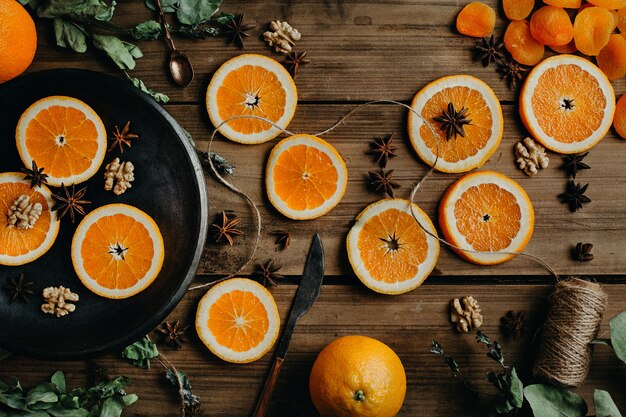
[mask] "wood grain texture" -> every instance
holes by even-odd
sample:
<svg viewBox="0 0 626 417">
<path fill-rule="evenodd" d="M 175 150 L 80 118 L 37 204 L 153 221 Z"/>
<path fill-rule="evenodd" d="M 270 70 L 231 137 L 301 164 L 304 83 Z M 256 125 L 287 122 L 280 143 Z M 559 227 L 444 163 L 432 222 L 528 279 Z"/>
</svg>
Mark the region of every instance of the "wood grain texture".
<svg viewBox="0 0 626 417">
<path fill-rule="evenodd" d="M 408 380 L 406 400 L 399 416 L 479 416 L 486 405 L 484 399 L 478 400 L 468 394 L 439 358 L 428 352 L 432 339 L 440 342 L 448 353 L 454 356 L 482 391 L 493 392 L 490 386 L 483 380 L 485 372 L 495 368 L 495 363 L 486 357 L 484 347 L 476 343 L 473 334 L 456 334 L 448 320 L 447 311 L 449 298 L 472 294 L 479 302 L 486 320 L 481 329 L 492 338 L 502 342 L 506 363 L 516 366 L 525 382 L 529 381 L 533 354 L 538 342 L 535 333 L 544 320 L 550 285 L 506 285 L 495 287 L 488 285 L 425 285 L 408 294 L 393 297 L 377 295 L 359 286 L 327 285 L 311 310 L 298 324 L 275 391 L 268 417 L 317 417 L 308 395 L 308 376 L 313 363 L 320 350 L 337 337 L 353 334 L 362 334 L 381 340 L 397 352 L 404 365 Z M 271 363 L 273 351 L 254 363 L 246 365 L 227 364 L 208 352 L 190 329 L 188 333 L 191 340 L 179 351 L 161 346 L 161 350 L 179 369 L 188 374 L 195 393 L 201 397 L 205 415 L 229 417 L 251 415 Z M 126 363 L 115 353 L 94 361 L 108 367 L 111 376 L 128 375 L 134 380 L 128 391 L 138 394 L 140 399 L 126 414 L 139 413 L 156 417 L 176 415 L 177 403 L 173 388 L 164 379 L 159 365 L 154 361 L 152 370 L 139 370 Z M 626 377 L 626 368 L 607 347 L 598 346 L 593 355 L 589 379 L 578 391 L 590 404 L 594 388 L 608 390 L 620 409 L 626 409 L 626 393 L 623 388 Z M 45 362 L 19 357 L 12 357 L 0 363 L 0 380 L 5 380 L 11 375 L 19 376 L 24 386 L 29 387 L 59 369 L 67 370 L 68 387 L 72 387 L 88 382 L 89 364 L 84 362 Z M 516 341 L 503 339 L 498 329 L 500 317 L 510 310 L 526 310 L 529 327 L 525 335 Z M 606 285 L 610 300 L 600 334 L 606 337 L 608 330 L 608 319 L 619 312 L 626 304 L 626 285 Z M 188 294 L 168 319 L 191 324 L 201 292 Z M 286 318 L 295 289 L 294 285 L 282 285 L 273 289 L 282 321 Z"/>
</svg>

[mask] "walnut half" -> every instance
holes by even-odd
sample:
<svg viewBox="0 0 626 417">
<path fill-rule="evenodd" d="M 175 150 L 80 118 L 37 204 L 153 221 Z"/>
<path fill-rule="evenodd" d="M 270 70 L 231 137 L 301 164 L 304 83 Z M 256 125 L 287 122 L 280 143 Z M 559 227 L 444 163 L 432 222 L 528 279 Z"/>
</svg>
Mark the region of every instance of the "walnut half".
<svg viewBox="0 0 626 417">
<path fill-rule="evenodd" d="M 134 181 L 134 165 L 129 161 L 121 163 L 119 158 L 115 158 L 112 162 L 106 165 L 104 177 L 105 181 L 104 189 L 107 191 L 113 190 L 114 194 L 119 195 L 123 194 L 127 189 L 132 187 L 131 181 Z"/>
<path fill-rule="evenodd" d="M 32 229 L 40 216 L 43 208 L 40 203 L 31 204 L 30 197 L 26 195 L 20 195 L 12 205 L 7 212 L 7 226 L 14 226 L 19 229 Z"/>
<path fill-rule="evenodd" d="M 263 37 L 270 47 L 274 46 L 276 52 L 287 54 L 291 52 L 296 41 L 300 40 L 301 36 L 300 32 L 286 22 L 276 21 L 272 21 L 270 24 L 271 31 L 264 32 Z"/>
<path fill-rule="evenodd" d="M 544 147 L 538 144 L 531 137 L 526 137 L 523 141 L 519 142 L 515 145 L 515 154 L 516 162 L 520 170 L 522 170 L 526 175 L 531 176 L 537 173 L 541 169 L 547 168 L 549 163 L 549 158 L 548 158 Z"/>
<path fill-rule="evenodd" d="M 466 333 L 473 329 L 479 328 L 483 322 L 483 318 L 479 304 L 472 296 L 467 296 L 460 299 L 456 298 L 451 301 L 450 306 L 450 319 L 452 323 L 455 323 L 458 331 Z"/>
<path fill-rule="evenodd" d="M 48 287 L 43 290 L 43 297 L 45 302 L 41 307 L 42 311 L 47 314 L 52 314 L 59 318 L 75 311 L 76 307 L 75 304 L 70 303 L 67 301 L 76 302 L 80 299 L 77 294 L 71 292 L 71 290 L 62 286 L 57 287 Z"/>
</svg>

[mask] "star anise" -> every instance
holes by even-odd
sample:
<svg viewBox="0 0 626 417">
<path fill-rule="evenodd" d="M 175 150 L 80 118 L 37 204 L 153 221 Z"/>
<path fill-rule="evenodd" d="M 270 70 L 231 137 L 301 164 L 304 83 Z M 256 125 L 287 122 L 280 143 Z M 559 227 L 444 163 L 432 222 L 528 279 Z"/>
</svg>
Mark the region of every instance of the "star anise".
<svg viewBox="0 0 626 417">
<path fill-rule="evenodd" d="M 526 329 L 525 316 L 525 311 L 514 312 L 513 310 L 509 310 L 500 320 L 500 328 L 503 334 L 507 337 L 512 337 L 513 339 L 517 339 L 523 335 Z"/>
<path fill-rule="evenodd" d="M 287 231 L 282 230 L 272 233 L 277 237 L 275 243 L 280 246 L 281 250 L 283 250 L 287 249 L 290 244 L 291 237 L 289 232 Z"/>
<path fill-rule="evenodd" d="M 584 204 L 591 202 L 590 198 L 584 195 L 587 189 L 589 184 L 586 184 L 582 187 L 580 183 L 576 183 L 572 180 L 569 180 L 567 185 L 566 192 L 558 195 L 558 197 L 562 203 L 568 204 L 571 212 L 574 212 L 582 208 Z"/>
<path fill-rule="evenodd" d="M 500 79 L 506 79 L 508 84 L 510 88 L 516 88 L 519 81 L 520 81 L 524 78 L 524 74 L 528 70 L 517 63 L 511 60 L 505 58 L 497 61 L 497 70 L 500 74 Z"/>
<path fill-rule="evenodd" d="M 277 263 L 276 264 L 272 258 L 263 264 L 257 264 L 253 273 L 253 277 L 257 279 L 266 287 L 276 286 L 276 280 L 284 279 L 285 277 L 277 272 L 283 267 Z"/>
<path fill-rule="evenodd" d="M 178 320 L 174 322 L 163 322 L 157 330 L 162 336 L 162 341 L 169 346 L 177 348 L 181 348 L 183 343 L 187 341 L 185 338 L 184 333 L 189 326 L 182 327 Z"/>
<path fill-rule="evenodd" d="M 385 168 L 389 159 L 398 155 L 394 152 L 397 148 L 392 144 L 393 140 L 393 134 L 390 134 L 383 137 L 377 138 L 372 142 L 370 144 L 371 149 L 367 151 L 368 154 L 372 154 L 377 157 L 376 161 L 380 166 L 381 168 Z"/>
<path fill-rule="evenodd" d="M 231 246 L 234 245 L 234 237 L 245 234 L 236 228 L 239 223 L 240 223 L 240 219 L 236 217 L 232 219 L 229 219 L 226 212 L 222 211 L 221 216 L 221 224 L 217 224 L 215 223 L 210 226 L 216 229 L 217 235 L 214 242 L 219 243 L 222 238 L 226 239 Z"/>
<path fill-rule="evenodd" d="M 576 154 L 566 155 L 564 158 L 564 163 L 562 167 L 574 180 L 576 177 L 578 170 L 590 169 L 590 166 L 582 161 L 587 156 L 589 152 L 587 152 L 580 154 Z"/>
<path fill-rule="evenodd" d="M 4 288 L 6 289 L 12 302 L 16 302 L 17 298 L 21 298 L 24 302 L 28 302 L 27 296 L 34 294 L 32 289 L 33 283 L 25 281 L 24 273 L 20 273 L 19 277 L 12 277 Z"/>
<path fill-rule="evenodd" d="M 140 137 L 137 135 L 129 132 L 130 120 L 125 125 L 121 132 L 116 124 L 115 129 L 113 133 L 113 137 L 108 139 L 113 141 L 107 152 L 111 152 L 117 145 L 122 154 L 124 150 L 124 145 L 131 147 L 131 140 Z"/>
<path fill-rule="evenodd" d="M 43 172 L 45 168 L 38 168 L 37 163 L 33 160 L 31 169 L 26 168 L 22 168 L 21 171 L 26 174 L 23 180 L 31 180 L 30 188 L 41 187 L 41 185 L 47 183 L 48 175 Z"/>
<path fill-rule="evenodd" d="M 505 58 L 502 52 L 503 43 L 495 40 L 497 39 L 492 34 L 489 38 L 485 37 L 481 39 L 481 41 L 474 46 L 476 53 L 478 59 L 482 60 L 483 64 L 485 67 L 492 63 L 497 62 L 497 60 Z"/>
<path fill-rule="evenodd" d="M 245 49 L 244 42 L 244 38 L 250 36 L 247 32 L 254 28 L 256 25 L 251 24 L 247 24 L 243 23 L 244 15 L 243 13 L 238 15 L 233 19 L 225 25 L 225 33 L 231 37 L 229 41 L 230 43 L 234 42 L 240 49 Z"/>
<path fill-rule="evenodd" d="M 575 260 L 582 262 L 588 262 L 593 260 L 594 256 L 591 252 L 593 248 L 593 244 L 589 243 L 578 242 L 572 251 L 572 255 Z"/>
<path fill-rule="evenodd" d="M 446 139 L 449 140 L 453 137 L 456 139 L 458 135 L 465 137 L 464 126 L 471 123 L 471 119 L 469 119 L 467 113 L 468 109 L 464 107 L 457 111 L 451 102 L 447 105 L 447 110 L 443 110 L 442 115 L 437 117 L 434 117 L 433 120 L 441 124 L 440 129 L 446 131 Z"/>
<path fill-rule="evenodd" d="M 389 197 L 394 198 L 394 189 L 399 188 L 400 184 L 392 180 L 393 173 L 394 169 L 385 172 L 381 169 L 377 172 L 372 171 L 368 172 L 370 180 L 369 185 L 376 191 L 381 191 L 389 196 Z"/>
<path fill-rule="evenodd" d="M 300 66 L 308 65 L 311 61 L 305 58 L 309 52 L 305 52 L 300 53 L 293 51 L 287 55 L 284 65 L 288 70 L 292 76 L 293 79 L 296 80 L 298 72 Z"/>
<path fill-rule="evenodd" d="M 72 189 L 71 193 L 63 183 L 61 186 L 64 196 L 56 194 L 52 194 L 52 198 L 56 201 L 55 205 L 50 210 L 60 212 L 60 215 L 57 215 L 57 220 L 59 220 L 65 216 L 69 212 L 72 223 L 75 223 L 75 217 L 78 213 L 83 216 L 86 214 L 84 209 L 82 206 L 86 204 L 91 204 L 91 202 L 83 199 L 84 196 L 87 190 L 87 186 L 77 191 L 75 189 L 75 185 L 72 185 Z"/>
</svg>

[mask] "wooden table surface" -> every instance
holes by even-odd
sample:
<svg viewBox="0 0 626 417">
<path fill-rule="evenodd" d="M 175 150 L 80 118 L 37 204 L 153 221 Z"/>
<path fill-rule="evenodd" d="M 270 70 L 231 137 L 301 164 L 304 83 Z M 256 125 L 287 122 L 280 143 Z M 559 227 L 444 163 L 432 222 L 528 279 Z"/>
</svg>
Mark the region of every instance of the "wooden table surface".
<svg viewBox="0 0 626 417">
<path fill-rule="evenodd" d="M 320 232 L 326 247 L 326 276 L 319 300 L 298 326 L 272 403 L 271 416 L 317 416 L 308 395 L 308 374 L 318 352 L 335 337 L 351 334 L 370 335 L 388 344 L 400 355 L 408 375 L 408 391 L 400 416 L 480 415 L 485 403 L 467 395 L 440 360 L 428 352 L 431 339 L 437 339 L 464 364 L 480 387 L 489 389 L 482 379 L 491 363 L 472 335 L 455 334 L 446 314 L 450 298 L 472 294 L 481 303 L 486 321 L 481 329 L 493 338 L 502 339 L 507 363 L 514 364 L 529 381 L 536 331 L 545 317 L 546 302 L 553 280 L 540 266 L 520 257 L 496 267 L 476 267 L 443 248 L 436 270 L 423 286 L 403 296 L 382 296 L 369 291 L 356 280 L 347 260 L 344 239 L 358 212 L 381 197 L 366 188 L 367 171 L 377 168 L 372 158 L 365 154 L 371 139 L 394 132 L 400 153 L 389 165 L 401 186 L 396 195 L 407 199 L 411 187 L 426 170 L 408 144 L 405 109 L 387 104 L 365 107 L 326 137 L 345 158 L 350 177 L 345 197 L 335 209 L 320 219 L 304 222 L 287 221 L 270 206 L 262 188 L 265 160 L 274 142 L 248 147 L 221 140 L 213 148 L 238 167 L 231 181 L 251 196 L 260 208 L 264 226 L 256 262 L 275 258 L 291 278 L 272 290 L 284 320 L 287 313 L 313 232 Z M 536 211 L 535 231 L 526 251 L 544 258 L 558 273 L 590 276 L 603 283 L 610 301 L 601 332 L 607 335 L 609 318 L 626 308 L 626 171 L 624 167 L 625 144 L 612 132 L 585 159 L 593 168 L 581 174 L 579 181 L 590 182 L 588 196 L 594 201 L 573 215 L 557 198 L 567 183 L 560 155 L 550 154 L 550 167 L 531 179 L 515 167 L 512 150 L 514 143 L 527 136 L 517 115 L 517 95 L 493 71 L 472 60 L 472 40 L 453 31 L 454 18 L 465 2 L 412 0 L 351 2 L 342 0 L 274 1 L 261 2 L 225 0 L 222 10 L 245 13 L 246 20 L 257 25 L 246 43 L 246 51 L 284 59 L 269 49 L 260 38 L 271 19 L 287 20 L 303 34 L 297 50 L 308 51 L 312 63 L 301 69 L 297 82 L 300 102 L 289 130 L 310 133 L 324 130 L 356 105 L 370 100 L 389 99 L 407 103 L 422 86 L 440 76 L 467 72 L 489 83 L 501 101 L 505 118 L 504 138 L 497 152 L 483 167 L 506 173 L 527 190 Z M 211 130 L 203 100 L 208 81 L 220 64 L 242 52 L 219 37 L 196 41 L 176 39 L 177 46 L 188 54 L 195 66 L 196 78 L 187 89 L 175 87 L 166 74 L 166 45 L 160 41 L 138 43 L 144 53 L 132 75 L 142 78 L 150 88 L 167 93 L 172 100 L 165 107 L 204 149 Z M 223 363 L 202 346 L 193 330 L 188 330 L 190 342 L 181 350 L 160 347 L 167 357 L 189 376 L 196 394 L 201 397 L 205 416 L 250 416 L 272 355 L 246 366 Z M 0 363 L 0 380 L 14 374 L 28 387 L 60 368 L 67 373 L 69 386 L 86 383 L 92 362 L 108 366 L 111 375 L 127 375 L 134 378 L 129 390 L 141 399 L 126 412 L 160 417 L 177 413 L 177 400 L 157 366 L 147 372 L 132 367 L 114 353 L 92 361 L 46 362 L 15 355 Z M 234 271 L 247 255 L 254 236 L 252 213 L 243 201 L 206 175 L 212 216 L 226 209 L 240 215 L 245 236 L 233 247 L 208 244 L 195 282 L 204 282 Z M 50 21 L 36 20 L 40 42 L 30 72 L 53 68 L 87 68 L 121 76 L 97 51 L 78 54 L 55 46 Z M 626 411 L 626 368 L 607 347 L 598 346 L 593 356 L 589 379 L 578 391 L 590 402 L 594 387 L 609 391 L 622 412 Z M 459 175 L 435 173 L 417 195 L 418 204 L 434 219 L 440 195 Z M 504 340 L 498 330 L 499 319 L 508 310 L 526 310 L 531 329 L 519 340 Z M 121 1 L 113 22 L 128 26 L 155 17 L 141 1 Z M 202 291 L 188 293 L 168 319 L 191 323 Z M 571 260 L 570 250 L 578 241 L 593 242 L 595 260 L 582 264 Z M 291 246 L 279 252 L 271 232 L 282 229 L 291 231 Z M 624 80 L 614 83 L 617 96 L 626 91 Z M 496 31 L 502 33 L 505 23 L 500 11 Z"/>
</svg>

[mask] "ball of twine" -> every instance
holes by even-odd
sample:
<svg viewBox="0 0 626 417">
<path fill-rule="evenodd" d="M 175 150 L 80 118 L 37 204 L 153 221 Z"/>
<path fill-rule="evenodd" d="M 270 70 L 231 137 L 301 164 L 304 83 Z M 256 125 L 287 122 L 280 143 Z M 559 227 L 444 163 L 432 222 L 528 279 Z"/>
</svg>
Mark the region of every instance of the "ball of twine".
<svg viewBox="0 0 626 417">
<path fill-rule="evenodd" d="M 568 278 L 557 283 L 550 298 L 551 304 L 550 310 L 544 327 L 537 359 L 533 371 L 535 376 L 564 387 L 574 387 L 582 383 L 586 378 L 589 368 L 591 349 L 590 343 L 597 335 L 608 300 L 608 296 L 601 288 L 599 284 L 576 278 Z"/>
</svg>

